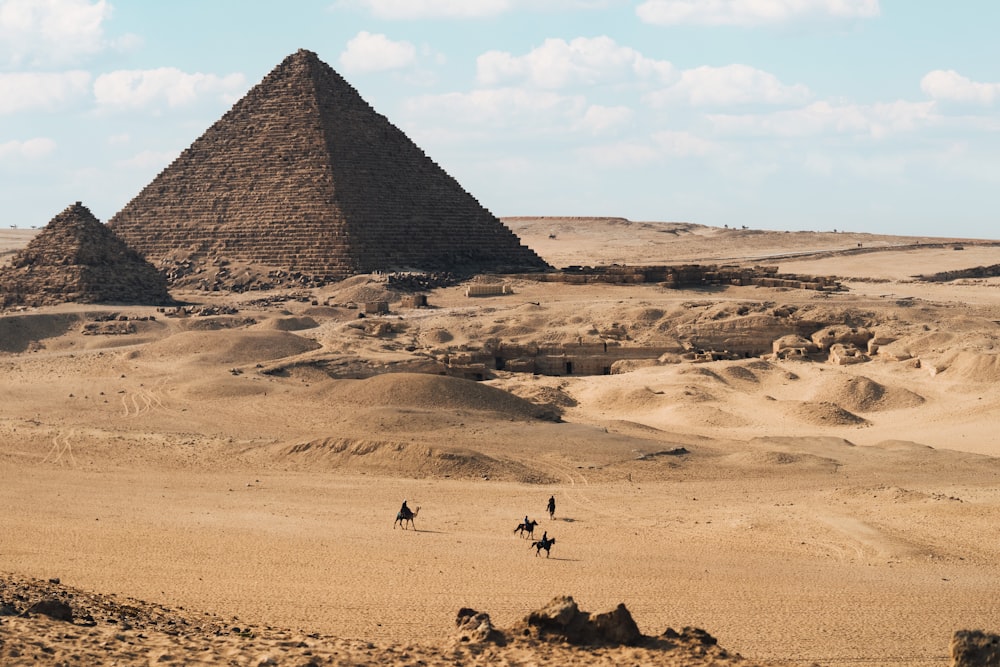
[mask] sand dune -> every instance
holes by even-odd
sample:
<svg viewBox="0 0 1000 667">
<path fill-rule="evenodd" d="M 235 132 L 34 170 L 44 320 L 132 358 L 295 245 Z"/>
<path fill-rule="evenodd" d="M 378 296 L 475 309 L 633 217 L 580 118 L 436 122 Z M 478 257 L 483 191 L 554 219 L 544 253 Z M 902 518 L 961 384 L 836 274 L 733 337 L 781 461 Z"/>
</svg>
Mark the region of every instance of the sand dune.
<svg viewBox="0 0 1000 667">
<path fill-rule="evenodd" d="M 816 389 L 814 396 L 823 398 L 838 405 L 843 409 L 854 412 L 874 412 L 914 407 L 924 403 L 923 397 L 908 389 L 883 385 L 862 375 L 855 375 L 833 378 Z"/>
<path fill-rule="evenodd" d="M 283 331 L 235 331 L 225 328 L 215 331 L 183 331 L 147 345 L 137 354 L 156 360 L 182 360 L 206 364 L 233 364 L 238 365 L 286 358 L 319 348 L 315 342 Z"/>
<path fill-rule="evenodd" d="M 925 240 L 850 234 L 771 233 L 606 219 L 523 219 L 514 228 L 551 263 L 589 265 L 607 262 L 774 261 L 800 272 L 844 276 L 848 290 L 836 292 L 736 286 L 673 290 L 657 285 L 575 285 L 510 279 L 513 295 L 469 299 L 460 284 L 426 291 L 430 308 L 407 309 L 379 276 L 361 276 L 320 289 L 260 294 L 183 293 L 184 302 L 226 314 L 177 316 L 145 307 L 58 306 L 0 315 L 0 559 L 0 606 L 18 590 L 31 597 L 68 587 L 97 624 L 0 615 L 0 662 L 87 659 L 109 651 L 125 664 L 163 662 L 267 664 L 264 659 L 373 664 L 651 664 L 943 665 L 952 632 L 965 628 L 1000 629 L 996 546 L 1000 455 L 994 432 L 1000 401 L 997 354 L 998 278 L 925 285 L 911 276 L 990 262 L 997 246 L 963 243 L 963 253 Z M 500 628 L 510 628 L 557 595 L 571 595 L 589 609 L 608 610 L 623 602 L 649 637 L 689 626 L 706 629 L 727 652 L 699 655 L 694 643 L 582 650 L 536 642 L 491 646 L 453 643 L 455 616 L 462 606 L 486 611 Z M 594 375 L 493 371 L 481 382 L 449 376 L 449 365 L 488 340 L 526 349 L 654 349 Z M 858 363 L 836 365 L 822 353 L 803 359 L 773 358 L 770 337 L 838 328 L 871 330 L 880 343 Z M 538 556 L 512 529 L 527 514 L 557 540 L 549 558 Z M 742 345 L 745 353 L 707 362 L 691 351 L 715 344 Z M 421 510 L 412 531 L 392 527 L 402 498 Z M 392 303 L 388 316 L 357 316 L 372 299 Z M 131 628 L 121 625 L 124 607 L 142 610 Z M 554 520 L 544 510 L 550 494 L 559 502 Z"/>
</svg>

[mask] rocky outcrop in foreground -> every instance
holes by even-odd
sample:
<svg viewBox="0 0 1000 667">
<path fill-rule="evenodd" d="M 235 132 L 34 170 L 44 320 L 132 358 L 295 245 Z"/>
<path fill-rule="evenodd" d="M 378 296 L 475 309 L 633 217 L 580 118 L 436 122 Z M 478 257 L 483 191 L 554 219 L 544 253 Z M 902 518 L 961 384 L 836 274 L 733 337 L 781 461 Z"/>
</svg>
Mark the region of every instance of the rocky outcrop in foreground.
<svg viewBox="0 0 1000 667">
<path fill-rule="evenodd" d="M 167 607 L 138 600 L 91 593 L 63 585 L 57 578 L 45 581 L 0 573 L 0 664 L 7 665 L 230 665 L 319 667 L 325 665 L 424 665 L 428 667 L 462 665 L 608 666 L 635 664 L 674 667 L 774 667 L 785 663 L 751 661 L 720 647 L 714 637 L 699 628 L 685 627 L 679 632 L 669 628 L 657 636 L 643 635 L 623 603 L 608 612 L 594 614 L 580 610 L 572 597 L 558 596 L 542 608 L 532 612 L 508 630 L 494 628 L 488 614 L 464 607 L 457 613 L 455 634 L 438 645 L 397 645 L 326 636 L 315 633 L 247 624 L 236 618 Z M 979 631 L 956 631 L 950 644 L 951 667 L 985 667 L 1000 664 L 1000 636 Z"/>
<path fill-rule="evenodd" d="M 605 614 L 591 614 L 579 610 L 572 598 L 558 597 L 507 632 L 493 627 L 487 614 L 468 609 L 459 610 L 455 638 L 437 645 L 392 645 L 247 624 L 239 620 L 89 592 L 62 585 L 58 580 L 43 581 L 0 573 L 0 665 L 68 664 L 167 665 L 295 665 L 299 667 L 329 665 L 538 665 L 542 666 L 643 664 L 676 667 L 738 666 L 761 667 L 777 664 L 748 661 L 719 647 L 713 637 L 701 630 L 687 628 L 679 633 L 669 630 L 657 637 L 642 636 L 624 604 Z"/>
</svg>

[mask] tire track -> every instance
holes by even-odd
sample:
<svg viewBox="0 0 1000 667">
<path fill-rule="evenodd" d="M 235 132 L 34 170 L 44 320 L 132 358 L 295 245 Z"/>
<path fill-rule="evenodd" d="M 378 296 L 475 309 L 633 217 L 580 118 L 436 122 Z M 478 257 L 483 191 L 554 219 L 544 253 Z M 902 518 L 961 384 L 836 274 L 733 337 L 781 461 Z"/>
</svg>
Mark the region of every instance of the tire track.
<svg viewBox="0 0 1000 667">
<path fill-rule="evenodd" d="M 71 431 L 65 434 L 57 434 L 52 437 L 52 446 L 41 463 L 50 462 L 54 464 L 69 465 L 76 468 L 77 464 L 73 450 L 72 444 L 75 437 L 75 432 Z M 64 454 L 66 456 L 65 463 L 63 463 Z"/>
<path fill-rule="evenodd" d="M 136 417 L 156 411 L 172 411 L 164 403 L 162 397 L 162 386 L 167 382 L 161 378 L 151 390 L 141 386 L 130 392 L 122 390 L 121 400 L 123 409 L 122 418 Z"/>
</svg>

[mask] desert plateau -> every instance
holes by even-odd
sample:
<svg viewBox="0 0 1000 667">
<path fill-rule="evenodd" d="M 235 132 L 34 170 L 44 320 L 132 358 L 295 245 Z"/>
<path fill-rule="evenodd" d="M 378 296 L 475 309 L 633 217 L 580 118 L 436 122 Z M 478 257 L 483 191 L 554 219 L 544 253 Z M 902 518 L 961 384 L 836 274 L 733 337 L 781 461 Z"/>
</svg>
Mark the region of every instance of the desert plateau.
<svg viewBox="0 0 1000 667">
<path fill-rule="evenodd" d="M 505 218 L 503 223 L 552 267 L 684 265 L 776 268 L 778 275 L 827 276 L 827 289 L 726 283 L 668 286 L 660 282 L 549 281 L 526 275 L 482 275 L 434 284 L 371 273 L 320 286 L 205 291 L 192 282 L 171 286 L 172 306 L 67 304 L 8 308 L 0 318 L 0 664 L 780 665 L 949 665 L 952 634 L 964 630 L 1000 631 L 1000 443 L 1000 276 L 1000 243 L 987 240 L 882 236 L 855 232 L 781 232 L 605 218 Z M 582 646 L 544 640 L 524 619 L 562 595 L 594 614 L 625 606 L 646 640 L 637 644 Z M 455 623 L 461 608 L 487 613 L 501 640 L 472 640 Z M 555 541 L 547 556 L 513 531 L 526 516 Z M 28 244 L 35 231 L 1 230 L 0 265 Z M 73 620 L 24 611 L 42 599 L 65 601 Z M 404 498 L 417 513 L 411 527 L 392 522 Z"/>
</svg>

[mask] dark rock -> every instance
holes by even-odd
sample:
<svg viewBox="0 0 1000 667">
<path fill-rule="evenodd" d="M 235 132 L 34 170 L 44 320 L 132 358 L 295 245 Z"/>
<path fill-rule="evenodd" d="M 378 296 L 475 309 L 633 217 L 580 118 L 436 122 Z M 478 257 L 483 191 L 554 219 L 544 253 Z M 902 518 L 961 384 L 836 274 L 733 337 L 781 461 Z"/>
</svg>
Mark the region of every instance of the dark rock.
<svg viewBox="0 0 1000 667">
<path fill-rule="evenodd" d="M 717 639 L 704 630 L 699 628 L 689 627 L 684 627 L 680 633 L 677 632 L 671 628 L 667 628 L 662 635 L 664 638 L 680 640 L 690 643 L 700 644 L 708 646 L 717 644 Z"/>
<path fill-rule="evenodd" d="M 73 621 L 73 610 L 66 602 L 52 598 L 46 598 L 30 606 L 26 611 L 27 614 L 38 614 L 47 616 L 56 620 L 71 622 Z"/>
<path fill-rule="evenodd" d="M 634 645 L 641 643 L 644 638 L 624 604 L 619 604 L 615 610 L 591 616 L 588 612 L 580 611 L 572 597 L 560 596 L 555 598 L 544 607 L 528 615 L 525 620 L 529 634 L 535 634 L 541 639 L 553 638 L 580 645 L 619 644 Z"/>
<path fill-rule="evenodd" d="M 527 619 L 528 624 L 542 628 L 548 629 L 565 630 L 581 616 L 578 606 L 571 596 L 558 596 L 549 602 L 545 607 L 530 613 Z"/>
<path fill-rule="evenodd" d="M 599 636 L 613 643 L 629 645 L 635 645 L 641 641 L 642 635 L 637 625 L 624 604 L 620 603 L 615 610 L 595 615 L 592 619 L 593 624 Z"/>
<path fill-rule="evenodd" d="M 482 643 L 487 642 L 504 643 L 503 635 L 493 627 L 491 620 L 488 614 L 484 612 L 478 612 L 470 608 L 460 608 L 456 618 L 456 625 L 457 629 L 456 636 L 457 641 L 464 643 Z"/>
<path fill-rule="evenodd" d="M 953 634 L 950 644 L 950 651 L 952 659 L 951 667 L 995 667 L 1000 664 L 1000 635 L 978 631 L 960 630 Z"/>
</svg>

